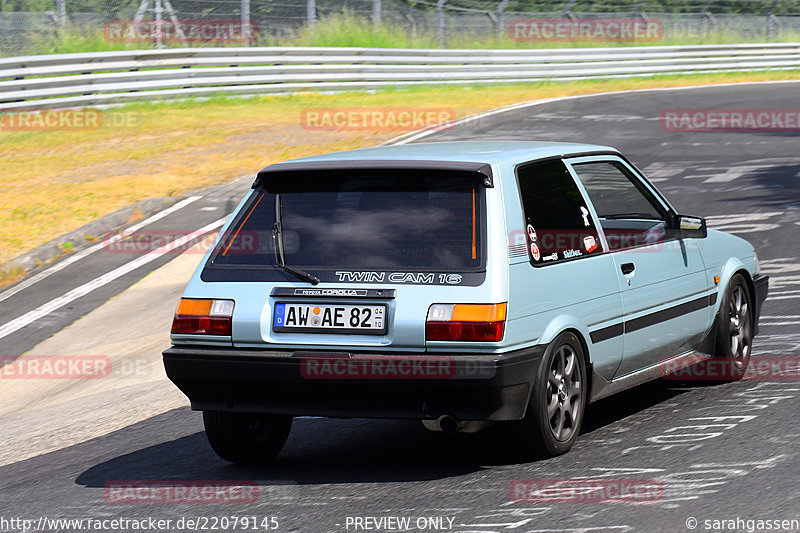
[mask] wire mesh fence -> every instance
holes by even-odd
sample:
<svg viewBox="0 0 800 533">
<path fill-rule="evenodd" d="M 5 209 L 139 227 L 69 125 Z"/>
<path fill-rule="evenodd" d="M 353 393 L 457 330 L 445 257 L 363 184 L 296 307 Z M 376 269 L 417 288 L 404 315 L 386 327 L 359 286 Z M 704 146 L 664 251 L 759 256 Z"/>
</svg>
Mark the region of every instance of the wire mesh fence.
<svg viewBox="0 0 800 533">
<path fill-rule="evenodd" d="M 383 28 L 391 33 L 385 43 L 365 42 L 364 46 L 392 46 L 391 34 L 407 36 L 397 46 L 418 40 L 421 46 L 535 46 L 550 42 L 597 40 L 614 44 L 626 40 L 619 36 L 619 25 L 658 22 L 660 30 L 654 43 L 701 42 L 711 36 L 721 36 L 731 42 L 738 40 L 749 42 L 784 40 L 800 34 L 800 0 L 421 0 L 0 0 L 0 54 L 8 56 L 54 51 L 93 51 L 119 49 L 189 46 L 314 44 L 314 34 L 343 14 L 352 22 L 343 32 L 369 28 Z M 580 39 L 580 25 L 590 23 L 601 32 L 618 31 L 599 39 Z M 300 34 L 307 40 L 298 43 Z"/>
</svg>

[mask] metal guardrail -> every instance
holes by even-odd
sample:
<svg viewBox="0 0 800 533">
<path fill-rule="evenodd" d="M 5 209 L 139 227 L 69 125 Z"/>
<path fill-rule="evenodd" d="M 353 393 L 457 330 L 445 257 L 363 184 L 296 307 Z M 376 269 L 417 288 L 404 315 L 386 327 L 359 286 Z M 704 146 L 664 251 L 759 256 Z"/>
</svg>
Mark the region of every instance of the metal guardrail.
<svg viewBox="0 0 800 533">
<path fill-rule="evenodd" d="M 766 44 L 663 46 L 600 48 L 492 50 L 337 48 L 272 47 L 268 48 L 199 48 L 88 53 L 0 58 L 0 110 L 107 105 L 135 100 L 209 96 L 218 93 L 241 94 L 283 94 L 304 91 L 344 91 L 377 89 L 392 86 L 460 84 L 490 84 L 697 73 L 800 69 L 800 43 Z"/>
</svg>

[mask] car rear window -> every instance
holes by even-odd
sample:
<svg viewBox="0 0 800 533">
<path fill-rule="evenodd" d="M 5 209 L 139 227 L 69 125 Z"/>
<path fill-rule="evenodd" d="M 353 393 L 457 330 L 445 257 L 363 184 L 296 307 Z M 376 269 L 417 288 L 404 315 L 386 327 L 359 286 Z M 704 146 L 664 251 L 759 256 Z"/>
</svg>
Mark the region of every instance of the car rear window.
<svg viewBox="0 0 800 533">
<path fill-rule="evenodd" d="M 458 271 L 479 269 L 483 263 L 481 227 L 483 189 L 478 175 L 464 172 L 387 170 L 375 171 L 350 170 L 280 173 L 270 176 L 266 184 L 257 187 L 211 255 L 207 268 L 259 268 L 275 270 L 276 256 L 273 233 L 280 205 L 286 265 L 309 271 L 347 268 L 351 270 L 399 269 L 425 271 Z"/>
</svg>

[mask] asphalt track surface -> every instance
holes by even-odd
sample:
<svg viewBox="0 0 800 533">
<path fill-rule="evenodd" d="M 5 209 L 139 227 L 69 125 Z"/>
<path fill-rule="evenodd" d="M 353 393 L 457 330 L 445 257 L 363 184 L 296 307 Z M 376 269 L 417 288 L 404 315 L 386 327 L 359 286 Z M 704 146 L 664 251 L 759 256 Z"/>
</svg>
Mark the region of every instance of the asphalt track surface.
<svg viewBox="0 0 800 533">
<path fill-rule="evenodd" d="M 172 525 L 155 530 L 202 530 L 177 526 L 180 517 L 277 517 L 278 532 L 400 531 L 517 532 L 580 532 L 791 531 L 791 524 L 746 522 L 750 520 L 800 520 L 800 381 L 772 377 L 721 385 L 659 381 L 591 405 L 580 440 L 569 454 L 553 459 L 523 462 L 506 450 L 512 434 L 501 427 L 474 435 L 431 434 L 412 421 L 331 420 L 311 418 L 297 419 L 286 447 L 271 467 L 247 468 L 230 465 L 216 458 L 205 439 L 200 415 L 181 405 L 127 425 L 123 420 L 131 406 L 122 402 L 115 412 L 122 422 L 113 429 L 44 453 L 13 461 L 15 450 L 2 450 L 11 458 L 0 465 L 0 531 L 23 531 L 11 518 L 34 519 L 31 530 L 71 531 L 104 529 L 39 523 L 40 517 L 73 519 L 152 518 L 172 519 Z M 748 238 L 757 248 L 763 270 L 771 276 L 771 295 L 762 312 L 761 331 L 754 344 L 754 360 L 778 355 L 800 359 L 800 166 L 798 134 L 766 132 L 666 132 L 658 118 L 664 108 L 799 108 L 800 82 L 598 95 L 520 108 L 469 121 L 417 140 L 563 140 L 611 145 L 621 150 L 654 181 L 680 212 L 708 217 L 710 226 Z M 0 341 L 3 355 L 20 355 L 117 294 L 123 299 L 127 288 L 174 257 L 168 254 L 125 273 L 17 329 L 10 326 L 58 298 L 137 258 L 101 249 L 12 295 L 0 291 Z M 259 500 L 246 505 L 166 504 L 111 504 L 104 497 L 104 486 L 118 480 L 229 480 L 258 482 Z M 589 478 L 619 485 L 622 480 L 644 480 L 664 489 L 655 497 L 634 503 L 584 502 L 512 502 L 508 490 L 512 481 Z M 245 178 L 235 184 L 199 194 L 201 198 L 150 225 L 150 229 L 168 232 L 197 230 L 228 214 L 250 185 Z M 357 527 L 355 518 L 410 517 L 408 529 Z M 46 411 L 50 426 L 70 428 L 70 412 Z M 18 427 L 10 415 L 0 416 L 0 429 L 9 443 Z M 96 334 L 111 337 L 125 325 L 115 322 Z M 145 306 L 175 306 L 171 300 L 146 302 Z M 443 519 L 437 530 L 435 521 L 416 521 L 430 517 Z"/>
</svg>

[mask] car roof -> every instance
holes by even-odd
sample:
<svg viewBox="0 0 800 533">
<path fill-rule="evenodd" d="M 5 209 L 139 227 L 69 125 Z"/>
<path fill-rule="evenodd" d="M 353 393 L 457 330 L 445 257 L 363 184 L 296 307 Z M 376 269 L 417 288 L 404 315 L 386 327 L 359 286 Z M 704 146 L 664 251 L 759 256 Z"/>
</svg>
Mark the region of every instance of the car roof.
<svg viewBox="0 0 800 533">
<path fill-rule="evenodd" d="M 364 160 L 407 160 L 469 162 L 491 164 L 510 162 L 522 162 L 553 157 L 575 155 L 583 153 L 602 152 L 619 152 L 615 149 L 607 146 L 588 144 L 560 142 L 522 141 L 455 141 L 453 142 L 432 142 L 397 145 L 389 145 L 317 155 L 276 164 L 274 168 L 286 163 L 347 161 Z"/>
</svg>

